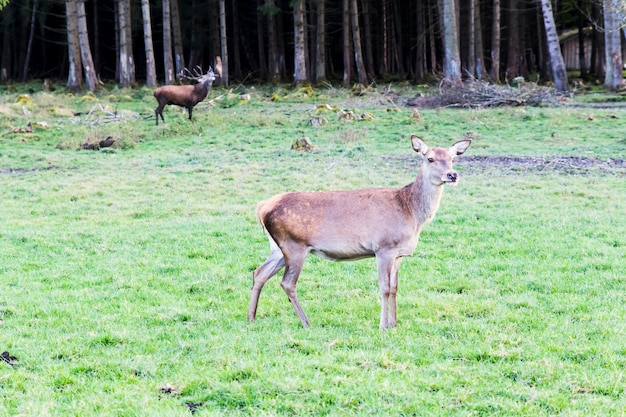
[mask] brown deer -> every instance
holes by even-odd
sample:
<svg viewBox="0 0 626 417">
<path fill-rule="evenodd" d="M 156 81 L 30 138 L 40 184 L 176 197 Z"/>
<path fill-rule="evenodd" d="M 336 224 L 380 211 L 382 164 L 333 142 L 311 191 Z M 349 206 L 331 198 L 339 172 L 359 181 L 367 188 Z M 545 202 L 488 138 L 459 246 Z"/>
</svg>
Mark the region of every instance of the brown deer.
<svg viewBox="0 0 626 417">
<path fill-rule="evenodd" d="M 415 135 L 411 135 L 412 148 L 424 158 L 414 182 L 400 189 L 388 188 L 374 188 L 346 191 L 308 192 L 295 192 L 280 194 L 259 203 L 257 209 L 257 218 L 267 233 L 270 246 L 270 256 L 253 273 L 253 284 L 248 314 L 249 322 L 255 319 L 260 293 L 265 283 L 281 269 L 286 267 L 281 283 L 303 326 L 308 328 L 310 324 L 299 302 L 296 293 L 296 284 L 306 257 L 310 253 L 332 261 L 345 261 L 372 257 L 376 258 L 381 296 L 380 328 L 385 329 L 396 325 L 396 296 L 398 285 L 398 270 L 403 257 L 412 255 L 417 245 L 420 233 L 424 224 L 433 218 L 439 206 L 444 184 L 457 185 L 458 175 L 453 169 L 453 161 L 456 156 L 464 153 L 471 144 L 471 139 L 464 139 L 447 148 L 429 148 L 423 140 Z"/>
<path fill-rule="evenodd" d="M 186 67 L 179 76 L 186 79 L 197 81 L 197 83 L 192 85 L 173 85 L 163 86 L 156 89 L 153 94 L 159 104 L 155 110 L 156 124 L 158 126 L 159 118 L 159 114 L 164 123 L 163 110 L 166 105 L 176 105 L 187 108 L 188 112 L 189 120 L 192 120 L 192 112 L 195 105 L 206 98 L 216 77 L 215 73 L 209 68 L 208 72 L 202 76 L 201 68 L 195 67 L 193 75 Z"/>
</svg>

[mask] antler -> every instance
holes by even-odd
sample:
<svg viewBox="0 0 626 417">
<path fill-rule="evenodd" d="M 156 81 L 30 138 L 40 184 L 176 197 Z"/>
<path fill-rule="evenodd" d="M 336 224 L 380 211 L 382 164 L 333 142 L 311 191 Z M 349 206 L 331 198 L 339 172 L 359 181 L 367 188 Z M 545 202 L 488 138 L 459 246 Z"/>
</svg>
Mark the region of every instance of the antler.
<svg viewBox="0 0 626 417">
<path fill-rule="evenodd" d="M 188 80 L 199 81 L 203 76 L 202 68 L 198 65 L 196 65 L 191 72 L 188 68 L 184 68 L 181 72 L 180 71 L 179 78 L 183 78 Z"/>
</svg>

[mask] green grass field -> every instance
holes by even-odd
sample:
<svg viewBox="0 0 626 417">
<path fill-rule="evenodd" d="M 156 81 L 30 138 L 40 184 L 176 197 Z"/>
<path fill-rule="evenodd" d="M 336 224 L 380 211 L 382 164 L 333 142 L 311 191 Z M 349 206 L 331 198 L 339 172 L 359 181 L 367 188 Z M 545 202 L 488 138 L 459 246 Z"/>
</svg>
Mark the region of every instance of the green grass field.
<svg viewBox="0 0 626 417">
<path fill-rule="evenodd" d="M 154 126 L 154 101 L 149 90 L 107 91 L 95 97 L 34 93 L 28 103 L 18 103 L 18 93 L 0 95 L 0 352 L 9 352 L 0 363 L 0 416 L 209 416 L 213 415 L 446 416 L 625 416 L 626 399 L 626 110 L 618 108 L 503 108 L 488 110 L 420 109 L 423 120 L 412 118 L 410 109 L 395 106 L 375 91 L 358 98 L 338 90 L 290 91 L 267 92 L 250 88 L 251 102 L 242 103 L 219 88 L 208 97 L 222 99 L 196 108 L 191 124 L 184 113 L 170 106 L 164 113 L 166 124 Z M 374 259 L 334 264 L 310 256 L 299 281 L 299 297 L 314 327 L 304 330 L 275 277 L 265 286 L 255 323 L 246 322 L 252 271 L 266 258 L 270 246 L 254 215 L 257 202 L 279 192 L 405 185 L 413 180 L 419 163 L 408 138 L 414 132 L 430 145 L 447 146 L 468 134 L 475 140 L 458 162 L 460 186 L 446 189 L 436 219 L 424 228 L 416 253 L 401 264 L 397 328 L 379 331 L 379 290 Z M 339 121 L 335 112 L 316 109 L 321 103 L 374 117 L 368 121 Z M 111 135 L 116 139 L 115 147 L 98 151 L 78 150 L 84 142 L 96 142 Z M 291 142 L 306 135 L 316 147 L 311 153 L 290 150 Z M 308 121 L 318 115 L 328 122 L 316 129 Z M 34 132 L 19 133 L 30 121 Z"/>
</svg>

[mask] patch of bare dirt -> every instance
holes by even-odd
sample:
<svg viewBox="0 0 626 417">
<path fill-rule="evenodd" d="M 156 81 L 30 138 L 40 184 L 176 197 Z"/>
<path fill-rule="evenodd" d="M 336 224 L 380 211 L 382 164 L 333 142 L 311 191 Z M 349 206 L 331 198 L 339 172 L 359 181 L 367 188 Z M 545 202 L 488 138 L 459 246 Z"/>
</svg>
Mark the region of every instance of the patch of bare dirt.
<svg viewBox="0 0 626 417">
<path fill-rule="evenodd" d="M 570 156 L 544 157 L 516 156 L 463 156 L 456 159 L 455 166 L 461 168 L 464 173 L 478 173 L 491 172 L 501 175 L 518 175 L 527 172 L 543 172 L 550 173 L 557 172 L 561 174 L 576 175 L 589 175 L 593 173 L 605 175 L 626 176 L 626 159 L 607 158 L 607 159 Z M 389 157 L 387 162 L 400 163 L 411 169 L 417 169 L 418 161 L 413 157 Z"/>
</svg>

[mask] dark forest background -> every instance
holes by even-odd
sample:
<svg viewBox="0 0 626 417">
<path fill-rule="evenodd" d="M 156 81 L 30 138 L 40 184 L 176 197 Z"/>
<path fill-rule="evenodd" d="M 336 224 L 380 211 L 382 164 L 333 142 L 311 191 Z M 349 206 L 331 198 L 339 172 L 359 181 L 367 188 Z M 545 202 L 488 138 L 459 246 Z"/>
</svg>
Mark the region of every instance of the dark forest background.
<svg viewBox="0 0 626 417">
<path fill-rule="evenodd" d="M 550 81 L 546 41 L 540 0 L 462 0 L 457 2 L 457 25 L 462 72 L 464 77 L 485 78 L 501 82 L 520 76 L 534 80 Z M 443 19 L 441 0 L 358 0 L 358 19 L 364 63 L 370 81 L 407 80 L 417 82 L 432 81 L 441 74 L 445 50 L 442 38 Z M 231 82 L 290 82 L 294 80 L 294 2 L 289 0 L 222 0 L 225 13 L 228 72 Z M 2 81 L 50 78 L 67 79 L 69 71 L 66 0 L 10 0 L 0 12 L 0 34 Z M 562 48 L 568 42 L 580 47 L 576 62 L 568 64 L 568 69 L 578 71 L 582 78 L 602 77 L 605 63 L 602 27 L 602 4 L 593 0 L 562 0 L 551 2 L 558 33 L 562 35 Z M 303 0 L 305 15 L 305 51 L 308 80 L 313 82 L 330 81 L 345 82 L 345 52 L 356 53 L 345 48 L 344 33 L 347 1 L 324 1 L 324 76 L 319 78 L 315 55 L 320 0 Z M 215 65 L 215 57 L 223 55 L 220 31 L 220 0 L 168 0 L 178 4 L 184 63 L 186 67 Z M 119 43 L 117 11 L 118 1 L 86 0 L 85 8 L 90 47 L 96 74 L 100 80 L 119 80 Z M 143 83 L 146 78 L 146 58 L 141 0 L 130 0 L 132 47 L 136 83 Z M 156 74 L 159 83 L 164 83 L 163 0 L 150 2 Z M 494 31 L 499 31 L 499 64 L 494 68 L 493 46 Z M 276 39 L 277 57 L 268 55 L 271 39 Z M 349 73 L 347 82 L 357 82 L 357 71 L 353 68 Z M 277 65 L 278 75 L 270 73 L 273 65 Z"/>
</svg>

